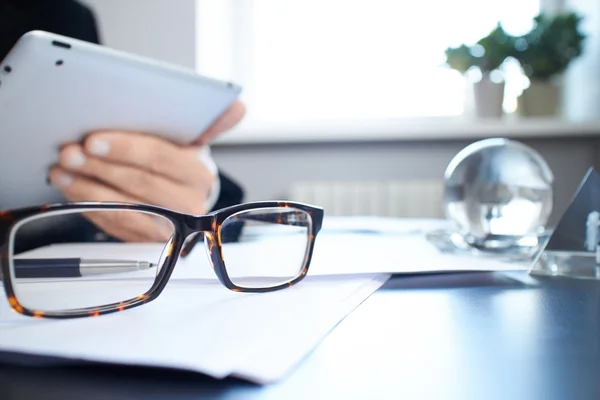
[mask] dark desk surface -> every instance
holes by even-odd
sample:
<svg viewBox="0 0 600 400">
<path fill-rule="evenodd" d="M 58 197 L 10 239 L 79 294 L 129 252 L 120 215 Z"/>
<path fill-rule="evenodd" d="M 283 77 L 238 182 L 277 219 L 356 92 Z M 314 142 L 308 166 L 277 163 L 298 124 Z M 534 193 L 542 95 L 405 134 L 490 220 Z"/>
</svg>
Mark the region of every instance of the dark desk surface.
<svg viewBox="0 0 600 400">
<path fill-rule="evenodd" d="M 164 370 L 106 367 L 84 367 L 39 369 L 0 365 L 0 399 L 173 399 L 329 399 L 346 398 L 379 399 L 600 399 L 600 282 L 569 280 L 532 280 L 525 274 L 483 274 L 471 274 L 394 278 L 345 319 L 291 375 L 278 384 L 262 387 L 231 379 L 219 381 L 194 374 Z"/>
</svg>

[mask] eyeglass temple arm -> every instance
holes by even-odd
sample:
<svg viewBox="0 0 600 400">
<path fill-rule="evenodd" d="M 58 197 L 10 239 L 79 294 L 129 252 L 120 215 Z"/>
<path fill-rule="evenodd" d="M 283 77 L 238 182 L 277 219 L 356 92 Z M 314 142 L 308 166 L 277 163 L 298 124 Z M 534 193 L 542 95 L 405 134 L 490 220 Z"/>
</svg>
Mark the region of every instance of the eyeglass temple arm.
<svg viewBox="0 0 600 400">
<path fill-rule="evenodd" d="M 306 227 L 308 222 L 306 213 L 301 211 L 291 210 L 284 213 L 280 212 L 276 213 L 253 214 L 249 215 L 237 216 L 229 217 L 234 221 L 242 223 L 246 221 L 253 221 L 271 223 L 283 225 L 297 226 Z"/>
<path fill-rule="evenodd" d="M 235 215 L 228 218 L 228 221 L 235 222 L 243 225 L 245 221 L 251 221 L 264 222 L 285 225 L 305 227 L 307 226 L 307 215 L 305 212 L 296 210 L 290 210 L 285 212 L 254 214 L 246 213 L 239 216 Z M 198 232 L 185 244 L 181 254 L 182 257 L 186 257 L 193 249 L 198 242 L 204 238 L 203 232 Z"/>
</svg>

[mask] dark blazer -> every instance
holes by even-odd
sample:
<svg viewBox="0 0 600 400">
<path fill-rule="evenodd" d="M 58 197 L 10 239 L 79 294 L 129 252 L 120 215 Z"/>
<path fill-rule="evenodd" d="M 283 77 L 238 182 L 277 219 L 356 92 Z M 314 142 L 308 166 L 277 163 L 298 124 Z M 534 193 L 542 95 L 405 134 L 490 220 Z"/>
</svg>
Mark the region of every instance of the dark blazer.
<svg viewBox="0 0 600 400">
<path fill-rule="evenodd" d="M 5 56 L 17 40 L 25 33 L 32 30 L 42 30 L 94 43 L 101 42 L 95 17 L 93 11 L 79 2 L 72 0 L 0 0 L 0 60 Z M 244 196 L 244 192 L 240 185 L 228 176 L 220 171 L 221 190 L 214 209 L 222 208 L 241 203 Z"/>
<path fill-rule="evenodd" d="M 0 58 L 3 58 L 20 36 L 31 30 L 42 30 L 94 43 L 100 42 L 95 16 L 91 10 L 80 3 L 72 0 L 0 0 Z"/>
</svg>

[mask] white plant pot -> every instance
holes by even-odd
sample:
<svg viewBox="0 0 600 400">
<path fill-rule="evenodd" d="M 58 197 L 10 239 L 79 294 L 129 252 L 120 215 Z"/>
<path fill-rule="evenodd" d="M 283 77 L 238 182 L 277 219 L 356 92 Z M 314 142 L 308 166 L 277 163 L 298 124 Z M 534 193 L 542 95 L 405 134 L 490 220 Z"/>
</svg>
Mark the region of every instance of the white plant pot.
<svg viewBox="0 0 600 400">
<path fill-rule="evenodd" d="M 518 99 L 518 114 L 525 117 L 554 117 L 561 114 L 562 86 L 561 82 L 549 82 L 532 80 L 529 87 L 523 91 L 522 95 Z"/>
<path fill-rule="evenodd" d="M 498 83 L 493 82 L 485 75 L 480 81 L 473 83 L 473 91 L 474 109 L 475 117 L 480 118 L 501 118 L 503 113 L 504 90 L 505 86 L 504 82 Z"/>
</svg>

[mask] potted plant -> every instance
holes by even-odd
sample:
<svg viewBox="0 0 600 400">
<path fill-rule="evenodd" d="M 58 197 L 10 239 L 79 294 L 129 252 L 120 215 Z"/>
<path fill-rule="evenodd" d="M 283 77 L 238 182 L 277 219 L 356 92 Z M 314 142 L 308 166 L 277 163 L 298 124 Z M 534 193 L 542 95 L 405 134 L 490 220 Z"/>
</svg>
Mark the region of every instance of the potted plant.
<svg viewBox="0 0 600 400">
<path fill-rule="evenodd" d="M 518 101 L 518 111 L 521 116 L 555 116 L 561 113 L 562 87 L 562 76 L 572 61 L 581 55 L 585 36 L 578 30 L 582 18 L 575 13 L 567 13 L 551 16 L 542 13 L 535 18 L 535 27 L 528 33 L 515 39 L 513 55 L 520 63 L 524 73 L 529 78 L 530 86 L 524 90 Z"/>
<path fill-rule="evenodd" d="M 506 34 L 499 23 L 495 29 L 472 46 L 462 45 L 455 48 L 450 47 L 446 51 L 446 64 L 464 75 L 472 69 L 477 69 L 480 73 L 480 79 L 472 83 L 473 97 L 476 116 L 482 118 L 498 118 L 502 116 L 502 106 L 504 98 L 504 84 L 500 70 L 501 66 L 514 50 L 513 38 Z"/>
</svg>

